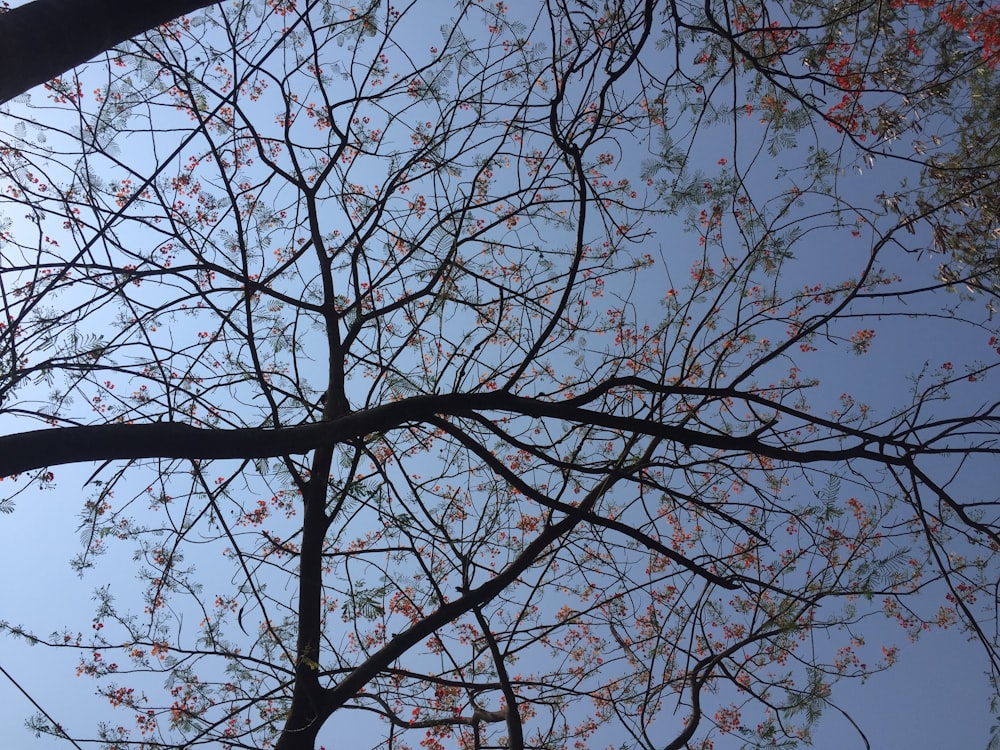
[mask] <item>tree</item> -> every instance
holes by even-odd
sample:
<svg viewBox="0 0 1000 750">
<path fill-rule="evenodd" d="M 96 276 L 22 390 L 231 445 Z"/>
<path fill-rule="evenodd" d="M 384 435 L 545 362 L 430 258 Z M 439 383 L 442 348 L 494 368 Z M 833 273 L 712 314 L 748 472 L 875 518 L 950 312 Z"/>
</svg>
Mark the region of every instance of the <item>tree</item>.
<svg viewBox="0 0 1000 750">
<path fill-rule="evenodd" d="M 101 576 L 100 556 L 134 548 L 140 600 L 128 603 L 101 586 L 88 638 L 72 622 L 52 635 L 4 621 L 8 635 L 79 653 L 78 673 L 93 678 L 116 712 L 85 737 L 44 711 L 31 722 L 36 731 L 110 747 L 316 747 L 325 721 L 348 710 L 382 717 L 381 747 L 709 747 L 724 734 L 755 747 L 803 742 L 838 682 L 892 666 L 896 645 L 864 643 L 870 618 L 885 613 L 915 639 L 925 627 L 960 624 L 979 640 L 996 676 L 997 501 L 971 484 L 996 464 L 998 405 L 990 388 L 1000 350 L 991 308 L 996 252 L 992 208 L 969 212 L 995 185 L 983 92 L 996 90 L 996 12 L 924 0 L 866 6 L 727 4 L 557 0 L 529 10 L 470 0 L 438 19 L 440 5 L 274 1 L 222 4 L 151 29 L 5 110 L 0 288 L 8 319 L 0 324 L 0 472 L 13 502 L 49 502 L 63 464 L 95 461 L 82 516 L 81 574 Z M 947 360 L 881 342 L 938 340 Z M 943 275 L 922 253 L 949 253 Z"/>
</svg>

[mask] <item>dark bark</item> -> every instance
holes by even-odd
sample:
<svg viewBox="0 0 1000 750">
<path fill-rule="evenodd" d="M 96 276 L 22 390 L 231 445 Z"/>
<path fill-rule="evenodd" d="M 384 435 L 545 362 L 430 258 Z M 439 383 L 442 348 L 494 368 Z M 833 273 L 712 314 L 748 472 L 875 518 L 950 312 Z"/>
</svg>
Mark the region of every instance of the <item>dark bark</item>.
<svg viewBox="0 0 1000 750">
<path fill-rule="evenodd" d="M 747 453 L 800 463 L 865 459 L 888 465 L 906 465 L 905 452 L 921 453 L 920 449 L 897 440 L 880 439 L 877 435 L 853 436 L 857 443 L 839 448 L 804 450 L 764 443 L 756 434 L 744 436 L 708 433 L 651 420 L 611 415 L 578 406 L 571 401 L 558 403 L 519 397 L 502 392 L 417 396 L 354 413 L 329 421 L 286 428 L 207 429 L 177 423 L 117 424 L 47 429 L 0 436 L 0 478 L 50 466 L 98 460 L 157 458 L 219 459 L 230 458 L 258 458 L 307 453 L 317 448 L 393 429 L 410 422 L 425 421 L 436 415 L 460 415 L 475 411 L 495 411 L 609 427 L 627 432 L 668 439 L 685 446 L 699 446 Z M 881 447 L 873 451 L 868 445 Z"/>
<path fill-rule="evenodd" d="M 304 494 L 304 510 L 302 544 L 300 548 L 298 622 L 294 689 L 290 711 L 275 750 L 313 749 L 320 728 L 329 714 L 323 712 L 324 692 L 319 681 L 320 642 L 322 635 L 323 547 L 330 518 L 326 512 L 327 489 L 333 453 L 329 446 L 315 451 L 309 483 Z"/>
<path fill-rule="evenodd" d="M 759 455 L 800 464 L 853 459 L 870 460 L 883 465 L 908 465 L 907 453 L 918 454 L 924 451 L 917 445 L 909 445 L 899 440 L 880 439 L 878 435 L 852 436 L 854 444 L 832 449 L 802 450 L 764 442 L 755 434 L 743 436 L 700 431 L 652 420 L 612 415 L 577 405 L 580 399 L 558 403 L 496 393 L 421 395 L 353 413 L 329 421 L 286 428 L 209 429 L 174 423 L 116 424 L 46 429 L 0 436 L 0 477 L 56 465 L 101 460 L 160 458 L 215 459 L 272 457 L 307 453 L 317 448 L 393 429 L 411 422 L 425 421 L 436 415 L 460 416 L 475 411 L 498 411 L 539 418 L 552 418 L 667 439 L 685 446 L 698 446 Z"/>
<path fill-rule="evenodd" d="M 328 485 L 334 452 L 328 443 L 315 451 L 308 483 L 303 493 L 304 511 L 299 567 L 298 629 L 296 651 L 295 678 L 291 708 L 275 750 L 307 749 L 312 750 L 319 730 L 328 714 L 323 714 L 321 708 L 325 694 L 319 683 L 320 642 L 322 637 L 323 558 L 324 544 L 331 519 L 326 510 Z"/>
<path fill-rule="evenodd" d="M 0 104 L 81 64 L 110 48 L 153 27 L 212 4 L 218 0 L 40 0 L 35 1 L 0 14 Z"/>
</svg>

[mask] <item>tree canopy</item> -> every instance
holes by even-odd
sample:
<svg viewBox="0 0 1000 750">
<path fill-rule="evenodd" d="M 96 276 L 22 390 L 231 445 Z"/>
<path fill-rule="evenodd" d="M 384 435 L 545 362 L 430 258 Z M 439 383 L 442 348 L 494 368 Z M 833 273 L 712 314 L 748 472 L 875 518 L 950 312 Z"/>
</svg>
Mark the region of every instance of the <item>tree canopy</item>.
<svg viewBox="0 0 1000 750">
<path fill-rule="evenodd" d="M 320 748 L 328 722 L 343 714 L 378 718 L 379 731 L 360 742 L 382 748 L 791 747 L 804 742 L 841 684 L 892 667 L 898 643 L 865 639 L 879 618 L 897 622 L 903 643 L 934 627 L 961 627 L 980 645 L 994 685 L 1000 663 L 997 618 L 1000 534 L 996 477 L 1000 335 L 993 311 L 1000 269 L 996 114 L 1000 10 L 963 2 L 809 3 L 548 0 L 540 4 L 270 0 L 162 3 L 153 16 L 62 18 L 74 48 L 39 72 L 15 71 L 1 89 L 0 216 L 0 509 L 15 526 L 22 502 L 80 511 L 81 548 L 71 562 L 95 589 L 95 613 L 39 627 L 26 615 L 0 621 L 6 636 L 77 655 L 77 674 L 108 700 L 107 719 L 71 727 L 37 694 L 30 727 L 79 747 Z M 17 14 L 75 5 L 41 0 L 0 15 L 0 40 L 38 41 Z M 82 486 L 86 497 L 73 508 L 61 490 Z"/>
</svg>

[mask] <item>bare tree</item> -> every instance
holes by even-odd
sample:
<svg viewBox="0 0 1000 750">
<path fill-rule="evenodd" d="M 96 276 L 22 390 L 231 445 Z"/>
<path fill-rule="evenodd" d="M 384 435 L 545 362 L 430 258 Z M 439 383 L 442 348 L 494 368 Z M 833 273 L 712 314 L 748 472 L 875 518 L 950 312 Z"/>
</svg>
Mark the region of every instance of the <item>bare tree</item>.
<svg viewBox="0 0 1000 750">
<path fill-rule="evenodd" d="M 956 122 L 979 110 L 963 71 L 992 86 L 997 53 L 985 33 L 938 22 L 925 4 L 801 10 L 777 18 L 765 4 L 553 1 L 529 9 L 482 2 L 404 5 L 270 2 L 222 4 L 190 17 L 130 20 L 57 68 L 108 47 L 107 57 L 6 109 L 1 154 L 5 224 L 0 229 L 0 420 L 0 472 L 10 490 L 0 509 L 60 479 L 58 465 L 93 461 L 78 568 L 100 577 L 100 555 L 135 549 L 138 602 L 123 602 L 101 587 L 91 637 L 71 623 L 50 637 L 4 621 L 8 635 L 80 653 L 79 669 L 127 720 L 72 731 L 48 710 L 31 720 L 36 731 L 110 747 L 316 747 L 326 720 L 344 710 L 380 716 L 385 730 L 372 747 L 550 748 L 608 742 L 636 748 L 707 748 L 723 734 L 760 747 L 803 740 L 838 682 L 892 666 L 894 644 L 864 644 L 867 619 L 885 613 L 910 633 L 960 621 L 979 641 L 996 673 L 997 498 L 969 494 L 969 477 L 996 467 L 998 404 L 990 387 L 999 353 L 984 265 L 955 255 L 955 278 L 935 279 L 919 258 L 929 245 L 923 228 L 976 196 L 934 179 L 940 155 L 961 150 Z M 946 64 L 927 65 L 918 91 L 890 80 L 906 37 L 951 50 Z M 928 363 L 880 353 L 879 342 L 908 337 L 963 342 L 957 358 Z M 847 176 L 880 160 L 914 181 L 915 189 Z M 915 154 L 919 127 L 934 130 L 934 153 Z M 984 29 L 990 13 L 966 9 L 965 28 Z M 885 390 L 864 384 L 878 368 L 897 383 Z"/>
</svg>

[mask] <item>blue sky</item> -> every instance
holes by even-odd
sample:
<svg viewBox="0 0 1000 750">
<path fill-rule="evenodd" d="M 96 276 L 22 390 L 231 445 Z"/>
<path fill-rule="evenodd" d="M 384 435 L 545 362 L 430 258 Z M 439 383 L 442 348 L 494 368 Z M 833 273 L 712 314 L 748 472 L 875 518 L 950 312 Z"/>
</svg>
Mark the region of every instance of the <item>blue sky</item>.
<svg viewBox="0 0 1000 750">
<path fill-rule="evenodd" d="M 873 617 L 864 625 L 868 645 L 898 642 L 903 648 L 898 665 L 863 684 L 840 682 L 834 700 L 853 716 L 875 748 L 905 747 L 909 750 L 936 750 L 942 747 L 985 748 L 993 723 L 982 653 L 956 629 L 928 633 L 916 644 L 907 646 L 905 633 L 892 622 Z M 92 622 L 93 588 L 106 585 L 124 600 L 138 595 L 129 545 L 114 549 L 81 579 L 69 568 L 69 560 L 79 552 L 78 516 L 85 496 L 79 489 L 93 467 L 60 469 L 55 488 L 20 495 L 14 515 L 0 517 L 0 569 L 7 570 L 0 599 L 0 618 L 46 634 L 65 624 L 86 633 Z M 826 380 L 816 394 L 817 403 L 829 404 L 846 385 L 886 417 L 906 386 L 906 375 L 927 362 L 932 369 L 945 362 L 966 360 L 969 351 L 983 346 L 982 332 L 942 319 L 915 327 L 905 321 L 883 320 L 867 357 L 845 357 L 843 346 L 803 355 L 800 361 L 811 372 L 823 372 Z M 91 696 L 92 682 L 74 676 L 75 656 L 7 640 L 0 651 L 0 663 L 60 721 L 84 736 L 98 718 L 116 721 L 105 700 Z M 655 323 L 664 314 L 660 304 L 662 290 L 686 277 L 689 262 L 698 252 L 693 236 L 681 239 L 681 221 L 672 218 L 657 230 L 656 265 L 629 292 L 640 315 Z M 798 246 L 791 278 L 800 283 L 839 274 L 865 257 L 865 238 L 850 241 L 843 231 L 817 235 Z M 749 163 L 762 135 L 762 125 L 751 119 L 731 131 L 708 131 L 691 156 L 714 168 L 721 152 L 737 165 Z M 884 160 L 860 174 L 850 170 L 840 177 L 841 188 L 862 206 L 907 175 L 902 166 Z M 0 738 L 6 746 L 60 746 L 48 740 L 33 741 L 21 726 L 22 717 L 33 712 L 25 699 L 0 675 L 0 699 L 4 699 Z M 814 746 L 836 750 L 865 746 L 846 720 L 832 712 L 820 722 Z M 323 736 L 329 744 L 345 741 L 345 732 L 360 743 L 374 741 L 354 712 L 333 718 Z M 992 475 L 985 469 L 966 478 L 962 489 L 971 496 L 995 492 Z M 937 260 L 926 256 L 920 263 L 900 254 L 898 264 L 909 273 L 933 275 Z M 213 568 L 194 554 L 206 575 L 206 586 L 225 586 L 229 570 Z M 956 389 L 955 400 L 982 398 L 983 390 Z M 802 153 L 789 148 L 773 159 L 775 164 L 799 159 Z M 764 168 L 759 178 L 762 191 L 775 182 L 772 172 Z M 125 159 L 141 163 L 149 154 L 126 148 Z M 625 153 L 622 164 L 638 169 L 636 154 Z M 735 147 L 725 140 L 735 132 L 744 146 Z M 979 314 L 980 299 L 966 303 Z M 442 14 L 452 5 L 441 2 Z M 177 328 L 175 334 L 193 333 Z"/>
</svg>

